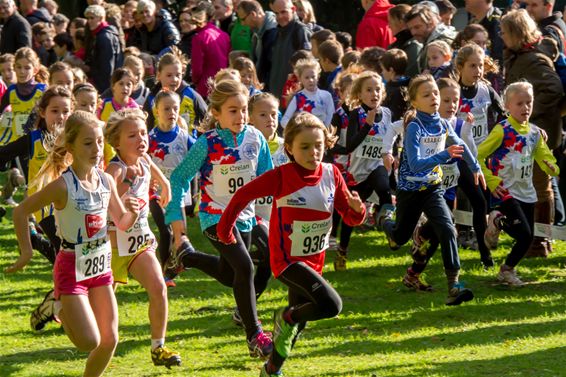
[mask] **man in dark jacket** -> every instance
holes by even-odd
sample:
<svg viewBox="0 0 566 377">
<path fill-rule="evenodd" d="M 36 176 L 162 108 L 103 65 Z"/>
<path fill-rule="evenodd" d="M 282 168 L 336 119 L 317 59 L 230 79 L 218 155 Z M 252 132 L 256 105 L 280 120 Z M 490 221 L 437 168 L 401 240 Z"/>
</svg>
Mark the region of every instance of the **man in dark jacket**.
<svg viewBox="0 0 566 377">
<path fill-rule="evenodd" d="M 50 23 L 52 22 L 52 17 L 48 10 L 44 8 L 38 8 L 38 0 L 20 0 L 20 6 L 21 12 L 25 17 L 31 26 L 39 22 Z"/>
<path fill-rule="evenodd" d="M 166 48 L 177 45 L 180 41 L 180 33 L 170 20 L 165 18 L 156 12 L 156 6 L 153 1 L 143 0 L 138 3 L 137 12 L 141 15 L 143 25 L 140 30 L 141 44 L 139 47 L 142 51 L 147 52 L 153 55 L 157 55 Z"/>
<path fill-rule="evenodd" d="M 87 50 L 87 54 L 85 63 L 90 67 L 88 74 L 90 79 L 100 94 L 110 87 L 110 79 L 114 70 L 122 65 L 123 61 L 123 51 L 119 39 L 118 30 L 113 26 L 108 24 L 105 20 L 105 11 L 103 7 L 98 5 L 91 5 L 85 11 L 85 15 L 88 27 L 92 35 L 92 40 L 93 44 Z"/>
<path fill-rule="evenodd" d="M 269 11 L 264 12 L 260 3 L 255 0 L 244 0 L 239 3 L 237 10 L 238 17 L 241 21 L 242 25 L 248 26 L 252 31 L 252 60 L 254 61 L 259 80 L 265 84 L 265 90 L 270 90 L 268 87 L 272 62 L 272 52 L 273 46 L 277 37 L 277 21 L 274 13 Z"/>
<path fill-rule="evenodd" d="M 0 54 L 10 53 L 12 54 L 16 52 L 16 50 L 22 47 L 32 47 L 32 34 L 30 24 L 17 11 L 16 6 L 13 0 L 0 0 L 0 17 L 4 24 L 0 37 Z"/>
<path fill-rule="evenodd" d="M 538 24 L 539 28 L 544 36 L 547 36 L 553 39 L 557 42 L 558 48 L 561 53 L 565 52 L 565 47 L 566 23 L 563 21 L 561 12 L 553 12 L 554 0 L 526 0 L 527 10 L 532 19 Z"/>
<path fill-rule="evenodd" d="M 297 50 L 311 50 L 310 40 L 311 32 L 309 28 L 300 22 L 296 14 L 296 9 L 291 0 L 270 0 L 270 6 L 276 17 L 278 25 L 278 31 L 277 38 L 273 46 L 272 63 L 269 85 L 271 91 L 277 98 L 281 97 L 286 80 L 288 75 L 291 71 L 290 58 Z"/>
</svg>

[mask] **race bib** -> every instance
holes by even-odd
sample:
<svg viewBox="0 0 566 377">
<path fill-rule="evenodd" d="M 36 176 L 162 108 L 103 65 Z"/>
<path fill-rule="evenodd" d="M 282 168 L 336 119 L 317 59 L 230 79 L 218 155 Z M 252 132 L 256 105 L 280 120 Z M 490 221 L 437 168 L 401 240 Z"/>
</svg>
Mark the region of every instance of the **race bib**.
<svg viewBox="0 0 566 377">
<path fill-rule="evenodd" d="M 474 113 L 474 122 L 471 127 L 471 131 L 474 142 L 476 146 L 482 143 L 486 139 L 488 134 L 488 129 L 487 114 L 488 113 L 484 112 Z"/>
<path fill-rule="evenodd" d="M 383 147 L 383 137 L 376 135 L 367 136 L 357 149 L 356 157 L 363 158 L 377 160 L 381 159 Z"/>
<path fill-rule="evenodd" d="M 119 230 L 116 232 L 119 256 L 130 256 L 135 254 L 141 246 L 148 242 L 155 240 L 155 238 L 149 226 L 147 218 L 141 218 L 130 229 L 124 232 Z"/>
<path fill-rule="evenodd" d="M 515 157 L 513 160 L 513 171 L 515 180 L 519 181 L 523 180 L 532 179 L 532 174 L 533 164 L 532 159 L 530 155 L 515 155 Z"/>
<path fill-rule="evenodd" d="M 445 149 L 446 133 L 438 136 L 426 136 L 421 138 L 419 147 L 420 151 L 421 158 L 428 158 L 434 155 L 439 153 Z"/>
<path fill-rule="evenodd" d="M 442 187 L 445 191 L 453 187 L 457 186 L 460 173 L 457 162 L 450 164 L 446 164 L 440 165 L 443 173 L 442 183 Z"/>
<path fill-rule="evenodd" d="M 2 114 L 0 118 L 0 127 L 5 128 L 11 128 L 13 119 L 13 113 L 8 111 Z"/>
<path fill-rule="evenodd" d="M 290 237 L 291 241 L 291 256 L 298 257 L 304 257 L 318 254 L 328 248 L 330 232 L 332 227 L 332 219 L 331 217 L 325 220 L 314 221 L 293 221 L 293 232 Z"/>
<path fill-rule="evenodd" d="M 255 209 L 256 215 L 260 217 L 265 220 L 269 220 L 270 218 L 271 211 L 273 202 L 273 197 L 271 196 L 265 196 L 267 197 L 258 198 L 255 203 Z"/>
<path fill-rule="evenodd" d="M 235 164 L 214 165 L 213 169 L 214 190 L 217 195 L 222 196 L 231 196 L 241 187 L 252 180 L 252 166 L 251 162 L 246 162 Z"/>
<path fill-rule="evenodd" d="M 111 258 L 112 252 L 110 243 L 106 240 L 100 240 L 101 244 L 94 241 L 75 245 L 75 271 L 76 281 L 78 282 L 99 276 L 111 271 Z"/>
<path fill-rule="evenodd" d="M 25 134 L 24 127 L 29 117 L 29 114 L 23 114 L 19 113 L 21 114 L 15 114 L 14 117 L 14 122 L 16 135 L 19 137 L 24 135 Z"/>
</svg>

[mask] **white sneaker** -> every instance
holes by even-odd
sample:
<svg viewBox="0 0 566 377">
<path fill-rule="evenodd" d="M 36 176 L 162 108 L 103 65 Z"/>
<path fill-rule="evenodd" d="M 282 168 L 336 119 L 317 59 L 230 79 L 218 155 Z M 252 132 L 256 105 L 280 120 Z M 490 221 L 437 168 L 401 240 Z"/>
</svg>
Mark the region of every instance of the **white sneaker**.
<svg viewBox="0 0 566 377">
<path fill-rule="evenodd" d="M 519 278 L 516 273 L 515 269 L 508 270 L 508 269 L 503 270 L 502 266 L 497 276 L 498 281 L 505 283 L 510 286 L 516 287 L 520 287 L 524 285 L 525 283 L 521 280 Z"/>
<path fill-rule="evenodd" d="M 499 219 L 504 215 L 499 211 L 495 210 L 490 212 L 487 223 L 487 227 L 484 236 L 484 241 L 488 249 L 492 250 L 497 248 L 499 239 L 499 235 L 501 231 L 497 224 Z"/>
</svg>

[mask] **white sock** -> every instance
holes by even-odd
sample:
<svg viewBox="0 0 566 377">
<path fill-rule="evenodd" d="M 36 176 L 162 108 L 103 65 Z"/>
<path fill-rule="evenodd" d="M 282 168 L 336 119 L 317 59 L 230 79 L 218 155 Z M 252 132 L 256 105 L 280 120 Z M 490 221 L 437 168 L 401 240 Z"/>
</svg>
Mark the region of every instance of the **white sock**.
<svg viewBox="0 0 566 377">
<path fill-rule="evenodd" d="M 159 338 L 161 339 L 151 339 L 151 347 L 152 351 L 161 346 L 161 348 L 164 344 L 165 340 L 164 338 Z"/>
</svg>

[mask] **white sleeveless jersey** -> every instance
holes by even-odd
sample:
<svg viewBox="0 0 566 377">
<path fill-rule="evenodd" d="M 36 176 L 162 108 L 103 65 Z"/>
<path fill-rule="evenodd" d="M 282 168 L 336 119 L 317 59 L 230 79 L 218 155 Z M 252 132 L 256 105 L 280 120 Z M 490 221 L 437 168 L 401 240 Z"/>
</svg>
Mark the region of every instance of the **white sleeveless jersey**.
<svg viewBox="0 0 566 377">
<path fill-rule="evenodd" d="M 55 209 L 54 215 L 57 226 L 57 235 L 68 243 L 79 244 L 98 239 L 105 238 L 107 233 L 107 215 L 111 192 L 110 184 L 102 170 L 96 169 L 99 180 L 97 188 L 92 191 L 85 189 L 81 183 L 70 166 L 62 175 L 67 187 L 67 202 L 65 206 L 62 210 Z"/>
<path fill-rule="evenodd" d="M 471 112 L 474 118 L 471 130 L 475 145 L 477 146 L 486 139 L 489 132 L 488 127 L 488 110 L 491 105 L 491 99 L 488 85 L 480 81 L 478 84 L 478 89 L 475 97 L 471 99 L 461 98 L 460 107 L 458 111 L 457 117 L 463 120 L 466 120 L 468 112 Z"/>
<path fill-rule="evenodd" d="M 362 142 L 349 156 L 349 161 L 347 169 L 349 173 L 353 176 L 355 182 L 358 184 L 366 180 L 369 175 L 378 167 L 383 164 L 382 155 L 386 150 L 384 147 L 384 139 L 388 129 L 391 127 L 391 111 L 385 107 L 381 107 L 382 116 L 381 120 L 373 125 L 365 138 Z"/>
</svg>

